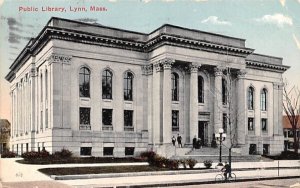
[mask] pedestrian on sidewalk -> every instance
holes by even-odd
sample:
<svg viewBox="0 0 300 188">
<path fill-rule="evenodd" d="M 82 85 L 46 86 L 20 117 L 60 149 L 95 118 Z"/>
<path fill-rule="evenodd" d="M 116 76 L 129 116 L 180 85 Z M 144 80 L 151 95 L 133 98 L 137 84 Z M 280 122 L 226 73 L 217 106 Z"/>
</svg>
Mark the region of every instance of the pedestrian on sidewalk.
<svg viewBox="0 0 300 188">
<path fill-rule="evenodd" d="M 175 146 L 176 140 L 175 136 L 173 134 L 172 138 L 172 142 L 173 146 Z"/>
<path fill-rule="evenodd" d="M 182 139 L 182 138 L 179 134 L 179 132 L 177 137 L 178 147 L 180 147 L 182 148 L 182 141 L 181 143 Z"/>
</svg>

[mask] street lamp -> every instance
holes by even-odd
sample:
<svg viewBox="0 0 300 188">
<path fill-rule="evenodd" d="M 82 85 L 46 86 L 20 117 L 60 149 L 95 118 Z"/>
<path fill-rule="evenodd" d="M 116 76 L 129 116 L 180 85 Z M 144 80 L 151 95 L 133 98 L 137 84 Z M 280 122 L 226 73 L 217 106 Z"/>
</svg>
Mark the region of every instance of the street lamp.
<svg viewBox="0 0 300 188">
<path fill-rule="evenodd" d="M 223 128 L 220 128 L 218 133 L 215 134 L 216 138 L 216 140 L 220 142 L 220 149 L 219 160 L 219 164 L 222 164 L 222 142 L 225 140 L 226 136 L 226 132 L 225 134 Z"/>
</svg>

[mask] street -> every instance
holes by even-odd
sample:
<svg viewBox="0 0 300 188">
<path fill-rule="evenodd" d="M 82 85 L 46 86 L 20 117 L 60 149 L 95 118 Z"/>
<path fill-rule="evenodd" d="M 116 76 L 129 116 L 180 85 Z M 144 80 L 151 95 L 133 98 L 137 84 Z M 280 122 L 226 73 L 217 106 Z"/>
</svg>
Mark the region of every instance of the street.
<svg viewBox="0 0 300 188">
<path fill-rule="evenodd" d="M 217 188 L 225 188 L 230 187 L 230 188 L 234 187 L 239 188 L 264 188 L 273 187 L 271 188 L 277 187 L 275 188 L 281 187 L 296 188 L 300 188 L 300 178 L 297 178 L 293 179 L 281 179 L 271 180 L 257 181 L 239 182 L 233 183 L 213 184 L 192 185 L 190 186 L 178 186 L 175 188 Z"/>
</svg>

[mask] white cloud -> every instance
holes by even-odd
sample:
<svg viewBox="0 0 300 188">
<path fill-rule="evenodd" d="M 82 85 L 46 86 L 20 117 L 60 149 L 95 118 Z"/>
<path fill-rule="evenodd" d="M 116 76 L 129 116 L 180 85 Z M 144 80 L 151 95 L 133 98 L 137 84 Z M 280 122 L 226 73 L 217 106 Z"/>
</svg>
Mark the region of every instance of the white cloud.
<svg viewBox="0 0 300 188">
<path fill-rule="evenodd" d="M 296 44 L 296 45 L 300 51 L 300 40 L 295 36 L 297 35 L 293 34 L 293 38 Z"/>
<path fill-rule="evenodd" d="M 107 0 L 110 2 L 117 2 L 117 0 Z"/>
<path fill-rule="evenodd" d="M 258 22 L 262 22 L 265 23 L 274 24 L 278 26 L 279 27 L 283 27 L 284 25 L 288 25 L 292 26 L 293 24 L 293 19 L 288 16 L 286 16 L 282 14 L 276 13 L 278 14 L 270 15 L 265 15 L 261 18 L 255 20 Z"/>
<path fill-rule="evenodd" d="M 152 0 L 142 0 L 142 2 L 147 3 L 151 1 Z"/>
<path fill-rule="evenodd" d="M 284 7 L 285 7 L 286 0 L 279 0 L 280 4 Z M 298 0 L 298 1 L 299 1 L 300 0 Z"/>
<path fill-rule="evenodd" d="M 220 19 L 216 16 L 209 16 L 208 18 L 201 21 L 201 23 L 210 23 L 216 25 L 232 25 L 230 22 L 226 21 L 218 20 Z"/>
<path fill-rule="evenodd" d="M 209 0 L 193 0 L 191 1 L 200 2 L 207 2 Z"/>
<path fill-rule="evenodd" d="M 0 8 L 4 2 L 4 0 L 0 0 Z"/>
</svg>

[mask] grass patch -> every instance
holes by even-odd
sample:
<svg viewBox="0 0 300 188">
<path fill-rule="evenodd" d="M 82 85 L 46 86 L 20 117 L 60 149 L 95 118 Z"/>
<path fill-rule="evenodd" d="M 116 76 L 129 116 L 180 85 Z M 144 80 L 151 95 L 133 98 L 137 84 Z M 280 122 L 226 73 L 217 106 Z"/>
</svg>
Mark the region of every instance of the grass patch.
<svg viewBox="0 0 300 188">
<path fill-rule="evenodd" d="M 131 166 L 115 166 L 95 167 L 82 167 L 62 168 L 49 168 L 39 169 L 39 171 L 47 175 L 70 175 L 89 174 L 93 174 L 112 173 L 122 173 L 137 172 L 141 172 L 160 171 L 166 171 L 170 169 L 166 168 L 161 168 L 153 166 L 143 166 L 133 165 Z"/>
<path fill-rule="evenodd" d="M 116 157 L 73 157 L 65 159 L 59 159 L 48 157 L 50 158 L 41 158 L 29 160 L 17 160 L 17 162 L 24 164 L 64 164 L 77 163 L 81 164 L 88 163 L 124 163 L 129 162 L 127 163 L 134 162 L 147 162 L 147 160 L 142 158 L 128 157 L 114 158 Z"/>
</svg>

